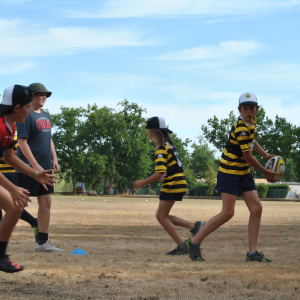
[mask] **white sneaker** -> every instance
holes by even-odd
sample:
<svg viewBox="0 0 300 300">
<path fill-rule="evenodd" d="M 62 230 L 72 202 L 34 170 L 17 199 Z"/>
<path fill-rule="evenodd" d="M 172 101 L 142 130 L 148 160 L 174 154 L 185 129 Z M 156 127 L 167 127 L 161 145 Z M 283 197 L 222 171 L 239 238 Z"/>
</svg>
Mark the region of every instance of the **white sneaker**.
<svg viewBox="0 0 300 300">
<path fill-rule="evenodd" d="M 38 252 L 46 251 L 49 252 L 64 252 L 64 250 L 62 249 L 60 249 L 56 247 L 52 244 L 49 242 L 52 240 L 47 240 L 47 242 L 41 245 L 37 244 L 35 248 L 35 251 Z"/>
</svg>

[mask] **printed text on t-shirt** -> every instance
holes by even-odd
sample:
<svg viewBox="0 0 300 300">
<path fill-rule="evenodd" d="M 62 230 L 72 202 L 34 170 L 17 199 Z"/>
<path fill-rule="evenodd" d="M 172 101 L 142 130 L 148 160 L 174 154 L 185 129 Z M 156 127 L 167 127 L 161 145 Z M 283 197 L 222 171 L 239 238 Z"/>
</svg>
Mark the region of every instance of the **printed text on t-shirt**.
<svg viewBox="0 0 300 300">
<path fill-rule="evenodd" d="M 36 119 L 36 122 L 39 129 L 39 131 L 47 129 L 45 130 L 51 130 L 51 124 L 49 119 L 45 120 L 44 118 L 44 120 L 40 119 L 41 120 Z"/>
</svg>

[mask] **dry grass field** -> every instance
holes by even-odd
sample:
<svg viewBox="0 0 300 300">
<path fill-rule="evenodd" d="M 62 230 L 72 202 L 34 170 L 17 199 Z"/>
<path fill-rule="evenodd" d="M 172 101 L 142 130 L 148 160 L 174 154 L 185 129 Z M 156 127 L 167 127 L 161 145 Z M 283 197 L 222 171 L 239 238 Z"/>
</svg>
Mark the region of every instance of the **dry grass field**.
<svg viewBox="0 0 300 300">
<path fill-rule="evenodd" d="M 0 273 L 0 299 L 140 299 L 151 300 L 174 299 L 300 299 L 300 203 L 292 202 L 263 202 L 263 213 L 258 250 L 264 252 L 266 257 L 274 261 L 270 264 L 250 263 L 245 261 L 246 253 L 248 249 L 247 232 L 248 211 L 243 201 L 237 201 L 234 218 L 208 237 L 202 244 L 202 252 L 205 262 L 192 262 L 186 255 L 174 257 L 164 255 L 176 245 L 159 225 L 155 217 L 158 199 L 133 198 L 101 197 L 75 196 L 54 196 L 53 200 L 50 233 L 53 244 L 64 249 L 65 253 L 36 253 L 33 232 L 29 225 L 22 221 L 18 223 L 10 242 L 8 252 L 13 260 L 24 265 L 26 269 L 22 272 L 14 274 Z M 172 214 L 195 221 L 208 219 L 221 210 L 221 200 L 202 200 L 184 199 L 183 203 L 175 203 Z M 36 197 L 28 209 L 32 214 L 36 215 L 37 209 Z M 88 255 L 71 255 L 70 252 L 77 248 L 83 249 Z M 179 228 L 180 233 L 185 240 L 189 235 L 188 230 Z"/>
</svg>

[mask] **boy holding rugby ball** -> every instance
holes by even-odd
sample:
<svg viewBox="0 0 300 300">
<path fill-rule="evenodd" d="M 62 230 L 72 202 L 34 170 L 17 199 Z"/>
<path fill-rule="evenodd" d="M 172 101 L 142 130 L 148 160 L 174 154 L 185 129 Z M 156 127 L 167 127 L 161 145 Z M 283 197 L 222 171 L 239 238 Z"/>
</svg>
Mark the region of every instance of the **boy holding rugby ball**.
<svg viewBox="0 0 300 300">
<path fill-rule="evenodd" d="M 235 203 L 238 196 L 243 198 L 250 212 L 250 216 L 248 225 L 249 251 L 246 256 L 246 261 L 272 262 L 261 253 L 257 252 L 257 244 L 261 218 L 262 211 L 262 207 L 250 169 L 249 165 L 262 172 L 266 178 L 268 182 L 274 182 L 274 176 L 278 173 L 265 169 L 252 154 L 252 150 L 256 150 L 266 161 L 274 156 L 267 153 L 257 142 L 254 137 L 256 124 L 256 115 L 259 109 L 258 103 L 255 94 L 248 92 L 242 94 L 239 99 L 239 108 L 240 116 L 231 129 L 228 141 L 223 151 L 219 168 L 217 179 L 217 190 L 222 193 L 223 208 L 221 212 L 209 220 L 206 224 L 191 240 L 182 243 L 182 247 L 189 251 L 190 258 L 194 261 L 204 261 L 200 251 L 200 245 L 204 238 L 228 221 L 233 217 Z"/>
</svg>

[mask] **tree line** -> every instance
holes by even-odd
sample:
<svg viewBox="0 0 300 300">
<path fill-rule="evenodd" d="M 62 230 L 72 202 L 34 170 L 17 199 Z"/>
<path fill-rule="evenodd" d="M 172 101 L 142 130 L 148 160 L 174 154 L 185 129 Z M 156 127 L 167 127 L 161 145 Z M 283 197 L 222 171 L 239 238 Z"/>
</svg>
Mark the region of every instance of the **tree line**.
<svg viewBox="0 0 300 300">
<path fill-rule="evenodd" d="M 74 189 L 77 182 L 85 182 L 86 186 L 95 190 L 103 190 L 106 194 L 109 188 L 113 186 L 121 191 L 133 187 L 132 183 L 136 180 L 147 177 L 153 173 L 155 168 L 154 145 L 148 139 L 146 132 L 146 119 L 142 116 L 147 110 L 134 103 L 130 103 L 126 99 L 118 104 L 119 110 L 106 107 L 99 107 L 95 104 L 77 108 L 61 107 L 61 112 L 51 116 L 51 120 L 53 131 L 52 137 L 60 164 L 62 177 L 68 182 L 72 182 Z M 188 139 L 183 140 L 175 134 L 171 134 L 183 164 L 189 190 L 197 187 L 197 178 L 204 178 L 209 182 L 213 182 L 216 177 L 219 161 L 215 156 L 216 150 L 211 150 L 208 143 L 213 144 L 218 151 L 222 151 L 227 141 L 231 126 L 236 120 L 235 114 L 231 111 L 228 118 L 219 120 L 216 116 L 209 119 L 206 125 L 201 126 L 202 131 L 196 143 Z M 287 164 L 285 180 L 295 181 L 300 179 L 299 139 L 300 128 L 291 124 L 284 118 L 276 117 L 275 122 L 266 117 L 265 110 L 261 109 L 258 114 L 258 124 L 256 138 L 259 143 L 266 151 L 283 156 Z M 262 177 L 262 174 L 255 174 L 256 177 Z M 160 183 L 154 183 L 154 187 Z M 257 157 L 261 162 L 261 158 Z"/>
</svg>

